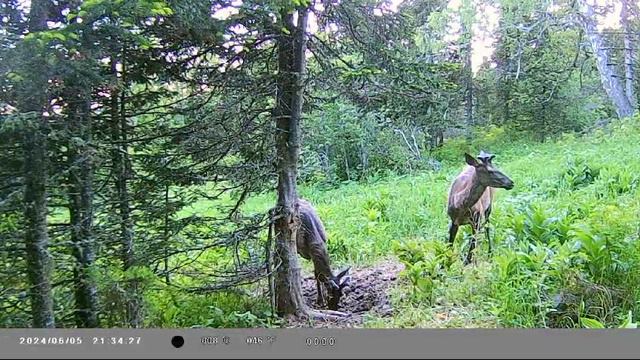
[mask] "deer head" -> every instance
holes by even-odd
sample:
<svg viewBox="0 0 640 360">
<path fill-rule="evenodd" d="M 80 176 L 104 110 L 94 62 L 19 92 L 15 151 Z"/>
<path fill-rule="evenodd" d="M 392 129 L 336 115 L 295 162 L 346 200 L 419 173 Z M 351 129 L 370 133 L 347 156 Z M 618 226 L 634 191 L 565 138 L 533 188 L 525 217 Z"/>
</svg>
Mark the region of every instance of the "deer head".
<svg viewBox="0 0 640 360">
<path fill-rule="evenodd" d="M 328 293 L 327 306 L 329 310 L 338 310 L 338 306 L 341 298 L 343 294 L 343 289 L 349 285 L 351 278 L 349 275 L 350 267 L 342 271 L 337 275 L 332 277 L 327 283 Z"/>
<path fill-rule="evenodd" d="M 488 187 L 499 188 L 503 188 L 509 190 L 514 187 L 514 182 L 507 176 L 492 164 L 492 160 L 496 155 L 486 153 L 482 150 L 480 154 L 477 158 L 475 158 L 467 153 L 465 153 L 465 157 L 467 164 L 475 168 L 477 178 L 480 184 Z"/>
</svg>

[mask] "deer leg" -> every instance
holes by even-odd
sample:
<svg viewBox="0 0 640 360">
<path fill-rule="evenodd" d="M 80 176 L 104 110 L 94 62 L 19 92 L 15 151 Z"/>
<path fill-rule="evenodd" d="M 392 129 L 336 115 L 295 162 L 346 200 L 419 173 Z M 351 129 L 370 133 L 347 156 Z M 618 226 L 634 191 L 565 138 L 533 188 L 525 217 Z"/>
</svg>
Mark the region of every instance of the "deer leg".
<svg viewBox="0 0 640 360">
<path fill-rule="evenodd" d="M 492 246 L 490 236 L 490 230 L 488 220 L 487 223 L 485 225 L 485 231 L 488 244 L 488 251 L 490 255 L 492 252 Z"/>
<path fill-rule="evenodd" d="M 317 290 L 317 304 L 320 308 L 324 307 L 324 296 L 321 282 L 318 280 L 316 280 Z"/>
<path fill-rule="evenodd" d="M 459 226 L 457 225 L 452 221 L 449 228 L 449 241 L 450 245 L 453 245 L 458 231 Z"/>
<path fill-rule="evenodd" d="M 324 307 L 324 298 L 323 287 L 321 282 L 318 276 L 318 274 L 316 274 L 316 278 L 317 296 L 317 304 L 320 308 Z"/>
<path fill-rule="evenodd" d="M 489 206 L 485 212 L 484 218 L 485 220 L 484 224 L 485 228 L 486 236 L 488 244 L 488 251 L 490 255 L 492 252 L 492 246 L 490 236 L 490 223 L 491 205 L 489 205 Z"/>
<path fill-rule="evenodd" d="M 473 222 L 472 221 L 471 228 L 472 236 L 467 257 L 464 263 L 464 265 L 468 265 L 472 260 L 472 254 L 475 249 L 477 240 L 477 223 Z"/>
</svg>

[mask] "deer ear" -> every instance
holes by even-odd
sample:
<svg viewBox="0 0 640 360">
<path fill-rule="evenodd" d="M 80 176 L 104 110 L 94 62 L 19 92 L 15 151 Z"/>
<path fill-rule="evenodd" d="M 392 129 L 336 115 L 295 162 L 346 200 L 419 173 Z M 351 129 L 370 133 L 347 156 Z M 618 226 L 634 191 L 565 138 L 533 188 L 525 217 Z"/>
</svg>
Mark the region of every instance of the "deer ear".
<svg viewBox="0 0 640 360">
<path fill-rule="evenodd" d="M 340 281 L 340 285 L 339 283 L 340 289 L 341 289 L 349 285 L 351 281 L 351 276 L 344 276 Z"/>
<path fill-rule="evenodd" d="M 476 158 L 467 153 L 465 153 L 464 155 L 467 164 L 474 167 L 477 167 L 479 164 Z"/>
<path fill-rule="evenodd" d="M 342 278 L 349 273 L 351 267 L 347 267 L 347 268 L 339 273 L 336 277 L 337 279 L 341 279 Z"/>
</svg>

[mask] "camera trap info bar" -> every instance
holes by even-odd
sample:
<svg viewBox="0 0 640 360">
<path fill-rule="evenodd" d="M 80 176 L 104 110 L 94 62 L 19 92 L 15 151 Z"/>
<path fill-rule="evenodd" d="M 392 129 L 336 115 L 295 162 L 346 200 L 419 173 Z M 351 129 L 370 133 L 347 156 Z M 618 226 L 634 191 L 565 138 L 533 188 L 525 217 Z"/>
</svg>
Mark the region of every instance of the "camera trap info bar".
<svg viewBox="0 0 640 360">
<path fill-rule="evenodd" d="M 354 359 L 391 358 L 476 358 L 483 359 L 506 358 L 637 358 L 640 354 L 640 331 L 632 329 L 590 330 L 574 329 L 319 329 L 303 328 L 289 329 L 199 329 L 10 329 L 0 330 L 0 358 L 67 359 L 83 358 L 104 359 L 130 357 L 156 359 L 181 358 L 242 358 L 261 359 L 346 357 Z"/>
</svg>

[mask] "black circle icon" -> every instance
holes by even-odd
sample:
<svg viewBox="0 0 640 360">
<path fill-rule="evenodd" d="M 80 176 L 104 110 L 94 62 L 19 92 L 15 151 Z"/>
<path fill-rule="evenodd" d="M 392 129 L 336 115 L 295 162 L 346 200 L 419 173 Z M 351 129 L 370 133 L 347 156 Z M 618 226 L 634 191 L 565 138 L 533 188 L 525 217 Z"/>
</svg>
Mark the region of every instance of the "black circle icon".
<svg viewBox="0 0 640 360">
<path fill-rule="evenodd" d="M 172 345 L 176 348 L 181 348 L 184 344 L 184 338 L 181 336 L 173 336 L 171 340 Z"/>
</svg>

